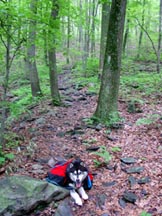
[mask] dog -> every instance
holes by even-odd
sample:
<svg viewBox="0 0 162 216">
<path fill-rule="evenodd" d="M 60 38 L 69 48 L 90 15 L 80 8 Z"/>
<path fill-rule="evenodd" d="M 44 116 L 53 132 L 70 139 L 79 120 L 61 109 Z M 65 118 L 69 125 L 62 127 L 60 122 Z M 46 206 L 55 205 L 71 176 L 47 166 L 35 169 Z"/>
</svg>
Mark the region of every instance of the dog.
<svg viewBox="0 0 162 216">
<path fill-rule="evenodd" d="M 85 190 L 89 190 L 92 188 L 93 178 L 92 174 L 88 171 L 88 169 L 84 163 L 80 158 L 76 158 L 78 159 L 71 160 L 66 162 L 65 161 L 59 162 L 56 164 L 55 165 L 48 173 L 47 181 L 51 183 L 56 184 L 60 186 L 62 186 L 70 190 L 70 195 L 74 200 L 77 205 L 82 206 L 83 204 L 82 199 L 84 200 L 88 200 L 88 195 Z"/>
</svg>

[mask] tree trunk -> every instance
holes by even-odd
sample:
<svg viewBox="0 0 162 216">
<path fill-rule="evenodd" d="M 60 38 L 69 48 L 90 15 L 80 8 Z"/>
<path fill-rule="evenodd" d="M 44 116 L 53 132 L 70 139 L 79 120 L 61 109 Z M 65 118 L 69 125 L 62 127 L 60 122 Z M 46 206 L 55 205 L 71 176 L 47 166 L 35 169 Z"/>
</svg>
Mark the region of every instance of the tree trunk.
<svg viewBox="0 0 162 216">
<path fill-rule="evenodd" d="M 68 1 L 68 16 L 67 31 L 67 52 L 66 63 L 69 64 L 70 62 L 70 1 Z"/>
<path fill-rule="evenodd" d="M 35 44 L 36 38 L 36 18 L 30 19 L 29 28 L 28 40 L 27 57 L 28 65 L 30 73 L 30 79 L 32 95 L 33 97 L 42 95 L 41 94 L 41 91 L 39 81 L 37 69 L 36 62 L 36 56 L 35 52 L 36 48 Z M 31 0 L 30 7 L 31 11 L 33 14 L 33 16 L 36 16 L 37 12 L 37 4 L 38 0 Z"/>
<path fill-rule="evenodd" d="M 52 0 L 52 4 L 51 15 L 49 25 L 50 23 L 49 30 L 49 48 L 48 52 L 49 60 L 49 67 L 50 85 L 52 101 L 52 104 L 55 105 L 60 105 L 61 101 L 61 100 L 58 88 L 57 68 L 56 63 L 56 47 L 55 49 L 56 44 L 55 39 L 55 35 L 53 30 L 57 31 L 57 26 L 59 7 L 58 3 L 56 0 Z"/>
<path fill-rule="evenodd" d="M 99 70 L 99 74 L 101 75 L 103 68 L 104 60 L 106 45 L 107 33 L 108 29 L 109 17 L 110 9 L 110 5 L 107 3 L 103 3 L 102 8 L 102 14 L 101 23 L 102 21 L 101 26 L 101 32 L 100 47 L 100 55 Z"/>
<path fill-rule="evenodd" d="M 159 20 L 159 34 L 158 43 L 157 58 L 157 73 L 160 73 L 160 62 L 161 50 L 161 46 L 162 32 L 162 0 L 160 0 L 160 5 Z"/>
<path fill-rule="evenodd" d="M 126 5 L 126 0 L 113 0 L 112 3 L 109 21 L 109 24 L 107 37 L 106 50 L 105 54 L 103 71 L 102 76 L 100 89 L 97 107 L 94 116 L 102 122 L 107 123 L 105 122 L 109 122 L 116 121 L 118 118 L 118 96 L 120 77 L 121 62 L 122 46 L 123 34 L 125 17 Z"/>
<path fill-rule="evenodd" d="M 93 0 L 92 5 L 92 22 L 91 26 L 92 24 L 91 29 L 91 57 L 94 57 L 95 51 L 95 15 L 96 17 L 95 11 L 96 5 L 95 4 L 95 0 Z"/>
<path fill-rule="evenodd" d="M 7 107 L 8 109 L 7 102 L 7 96 L 8 86 L 10 70 L 10 55 L 11 41 L 11 37 L 10 33 L 11 33 L 10 29 L 10 25 L 8 25 L 7 30 L 7 38 L 5 48 L 6 46 L 6 53 L 5 64 L 6 62 L 5 77 L 3 87 L 2 103 L 3 103 L 1 119 L 0 130 L 0 145 L 2 145 L 3 150 L 5 146 L 4 139 L 5 131 L 7 115 Z"/>
<path fill-rule="evenodd" d="M 143 31 L 142 27 L 140 33 L 139 37 L 138 50 L 137 59 L 139 59 L 140 55 L 142 41 L 143 35 Z M 144 29 L 145 17 L 145 0 L 143 0 L 143 5 L 142 18 L 142 25 Z"/>
<path fill-rule="evenodd" d="M 123 53 L 125 56 L 126 46 L 129 32 L 129 19 L 127 19 L 126 29 L 125 32 L 123 42 Z"/>
<path fill-rule="evenodd" d="M 89 4 L 88 0 L 85 0 L 86 8 L 86 15 L 85 13 L 86 21 L 86 26 L 84 34 L 84 41 L 83 48 L 82 63 L 82 68 L 84 72 L 84 76 L 86 77 L 87 76 L 86 72 L 87 66 L 87 60 L 89 56 L 89 47 L 90 37 L 89 33 L 90 19 L 89 12 L 88 7 L 89 9 Z"/>
</svg>

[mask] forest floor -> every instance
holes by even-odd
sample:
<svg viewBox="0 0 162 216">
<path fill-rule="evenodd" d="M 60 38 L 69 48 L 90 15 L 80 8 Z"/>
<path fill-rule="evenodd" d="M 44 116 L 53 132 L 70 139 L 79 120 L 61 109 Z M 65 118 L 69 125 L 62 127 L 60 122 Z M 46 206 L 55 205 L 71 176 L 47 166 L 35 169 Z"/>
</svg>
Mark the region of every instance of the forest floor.
<svg viewBox="0 0 162 216">
<path fill-rule="evenodd" d="M 123 216 L 127 215 L 132 216 L 140 216 L 142 212 L 147 212 L 153 215 L 162 215 L 162 123 L 162 119 L 159 119 L 155 122 L 145 125 L 146 124 L 137 125 L 136 121 L 141 118 L 154 114 L 162 114 L 162 105 L 159 98 L 151 98 L 147 98 L 147 103 L 141 105 L 139 112 L 129 114 L 127 104 L 124 100 L 119 100 L 119 110 L 120 114 L 125 120 L 122 125 L 117 125 L 110 129 L 100 125 L 92 126 L 87 119 L 91 117 L 95 110 L 97 102 L 97 95 L 87 93 L 87 87 L 78 87 L 71 78 L 71 73 L 68 71 L 59 75 L 59 85 L 65 106 L 57 107 L 53 107 L 49 100 L 42 102 L 36 106 L 29 108 L 29 112 L 23 115 L 19 121 L 14 123 L 11 127 L 12 131 L 17 133 L 23 140 L 19 149 L 15 148 L 16 159 L 11 163 L 5 166 L 8 172 L 13 171 L 18 174 L 30 176 L 41 179 L 44 179 L 49 169 L 47 162 L 52 156 L 56 162 L 63 159 L 74 158 L 78 156 L 83 160 L 94 175 L 93 188 L 88 192 L 89 196 L 89 200 L 84 203 L 83 207 L 78 207 L 70 200 L 75 216 Z M 105 146 L 107 150 L 113 157 L 108 164 L 105 164 L 104 157 L 100 157 L 94 154 L 93 150 L 101 146 Z M 55 209 L 50 205 L 43 211 L 32 215 L 48 216 L 54 215 Z M 134 197 L 132 202 L 125 202 L 122 195 L 127 192 L 132 192 Z M 120 159 L 128 157 L 135 159 L 135 163 L 127 164 Z M 101 162 L 100 166 L 96 166 L 94 160 Z M 130 170 L 132 167 L 136 169 L 132 174 Z"/>
</svg>

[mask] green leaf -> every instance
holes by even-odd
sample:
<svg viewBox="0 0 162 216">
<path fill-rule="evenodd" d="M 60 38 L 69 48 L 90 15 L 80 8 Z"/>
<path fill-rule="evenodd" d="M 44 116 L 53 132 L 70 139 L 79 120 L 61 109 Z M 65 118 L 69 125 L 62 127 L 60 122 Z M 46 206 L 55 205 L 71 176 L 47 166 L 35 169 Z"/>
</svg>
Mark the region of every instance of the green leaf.
<svg viewBox="0 0 162 216">
<path fill-rule="evenodd" d="M 4 164 L 5 162 L 5 158 L 4 157 L 0 157 L 0 165 Z"/>
<path fill-rule="evenodd" d="M 120 152 L 121 150 L 121 148 L 117 146 L 115 146 L 111 148 L 111 151 L 114 152 Z"/>
<path fill-rule="evenodd" d="M 153 216 L 151 214 L 144 211 L 139 215 L 142 216 Z"/>
<path fill-rule="evenodd" d="M 6 154 L 5 153 L 5 158 L 9 160 L 13 160 L 15 158 L 14 154 L 10 153 Z"/>
</svg>

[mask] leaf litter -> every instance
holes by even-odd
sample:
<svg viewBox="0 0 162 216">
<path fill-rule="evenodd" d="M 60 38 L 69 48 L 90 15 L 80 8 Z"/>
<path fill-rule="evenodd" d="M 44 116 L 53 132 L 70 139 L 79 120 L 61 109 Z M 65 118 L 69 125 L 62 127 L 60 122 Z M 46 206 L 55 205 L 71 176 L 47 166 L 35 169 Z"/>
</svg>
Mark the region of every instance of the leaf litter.
<svg viewBox="0 0 162 216">
<path fill-rule="evenodd" d="M 86 94 L 87 88 L 80 88 L 78 91 L 70 81 L 71 73 L 59 76 L 59 86 L 66 86 L 59 91 L 64 97 L 65 106 L 59 107 L 52 107 L 48 100 L 31 109 L 33 110 L 30 118 L 22 118 L 11 126 L 11 130 L 24 138 L 19 148 L 15 149 L 16 159 L 5 166 L 5 170 L 11 175 L 17 174 L 30 176 L 40 179 L 44 179 L 49 169 L 48 162 L 51 157 L 56 161 L 64 159 L 74 158 L 78 156 L 85 162 L 94 175 L 93 189 L 88 192 L 89 196 L 89 200 L 84 203 L 84 207 L 79 207 L 70 202 L 75 216 L 100 216 L 104 215 L 115 216 L 122 216 L 129 215 L 138 216 L 144 211 L 158 216 L 162 215 L 162 127 L 162 121 L 160 118 L 153 123 L 148 125 L 137 125 L 136 122 L 139 118 L 143 118 L 148 114 L 156 112 L 162 113 L 161 104 L 157 103 L 153 108 L 152 103 L 143 104 L 143 113 L 132 113 L 127 112 L 127 103 L 119 100 L 119 105 L 120 115 L 125 119 L 124 128 L 109 130 L 109 137 L 113 137 L 113 139 L 108 139 L 107 132 L 108 129 L 104 127 L 95 128 L 86 126 L 84 119 L 90 118 L 94 112 L 97 102 L 97 96 Z M 103 159 L 87 150 L 87 148 L 97 148 L 104 145 L 112 157 L 108 165 L 103 163 Z M 137 198 L 137 200 L 133 199 L 133 203 L 129 202 L 120 205 L 120 202 L 125 192 L 132 192 Z M 130 185 L 129 180 L 130 175 L 137 179 L 149 178 L 148 183 Z M 55 209 L 50 204 L 45 210 L 36 215 L 54 215 Z M 134 167 L 144 167 L 140 173 L 136 173 L 129 174 L 123 170 Z M 131 156 L 136 162 L 132 164 L 124 164 L 120 158 L 130 158 Z M 94 160 L 101 160 L 100 166 L 96 166 Z M 4 174 L 4 170 L 0 172 L 1 178 Z M 113 147 L 120 151 L 112 151 Z M 71 98 L 69 103 L 65 98 Z"/>
</svg>

